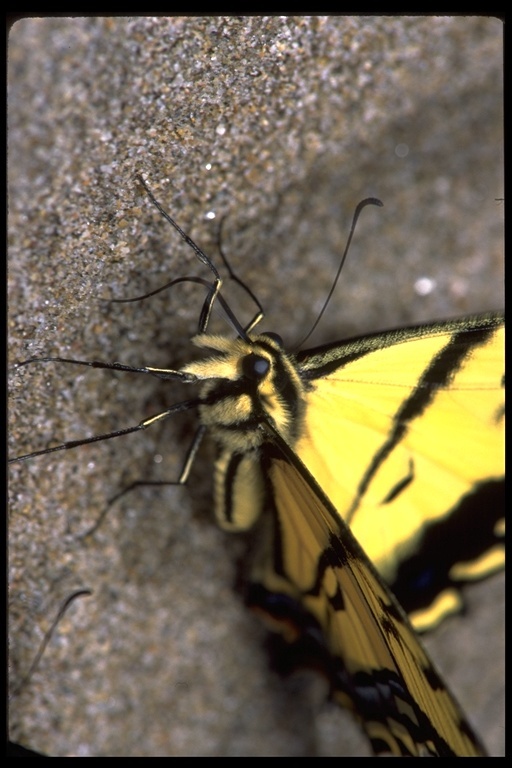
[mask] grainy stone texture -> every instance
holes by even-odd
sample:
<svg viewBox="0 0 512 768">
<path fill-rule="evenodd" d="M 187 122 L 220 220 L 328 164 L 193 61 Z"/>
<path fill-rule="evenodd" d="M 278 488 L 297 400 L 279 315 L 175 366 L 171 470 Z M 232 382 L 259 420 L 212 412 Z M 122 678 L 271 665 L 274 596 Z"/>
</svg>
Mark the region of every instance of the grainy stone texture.
<svg viewBox="0 0 512 768">
<path fill-rule="evenodd" d="M 9 327 L 11 362 L 41 354 L 176 367 L 191 356 L 187 341 L 196 326 L 202 293 L 197 286 L 180 286 L 140 304 L 111 305 L 102 298 L 138 296 L 181 274 L 207 274 L 142 194 L 133 176 L 144 171 L 157 197 L 187 231 L 214 257 L 216 230 L 206 213 L 225 215 L 223 243 L 231 262 L 268 308 L 264 326 L 279 331 L 288 343 L 298 342 L 311 325 L 332 282 L 355 204 L 364 196 L 379 195 L 386 207 L 364 210 L 340 285 L 312 344 L 380 328 L 498 308 L 503 305 L 503 203 L 503 170 L 501 21 L 492 18 L 336 17 L 70 18 L 25 19 L 15 24 L 9 36 Z M 149 432 L 12 466 L 10 477 L 10 672 L 16 684 L 28 669 L 39 644 L 64 598 L 77 588 L 92 588 L 93 596 L 77 600 L 60 623 L 32 680 L 10 700 L 11 738 L 50 755 L 342 755 L 367 753 L 366 744 L 349 718 L 325 704 L 307 675 L 283 682 L 269 670 L 263 644 L 264 632 L 233 587 L 246 542 L 218 531 L 212 521 L 210 486 L 212 451 L 206 446 L 192 473 L 189 489 L 140 488 L 113 507 L 93 540 L 80 539 L 118 489 L 137 478 L 174 478 L 193 432 L 193 419 L 178 418 Z M 62 441 L 134 424 L 191 393 L 139 377 L 48 364 L 13 370 L 10 407 L 12 455 Z M 500 579 L 468 591 L 474 611 L 437 632 L 432 653 L 492 752 L 503 754 L 503 641 Z M 414 287 L 422 276 L 436 282 L 432 292 L 421 296 Z M 240 314 L 250 312 L 242 296 Z"/>
</svg>

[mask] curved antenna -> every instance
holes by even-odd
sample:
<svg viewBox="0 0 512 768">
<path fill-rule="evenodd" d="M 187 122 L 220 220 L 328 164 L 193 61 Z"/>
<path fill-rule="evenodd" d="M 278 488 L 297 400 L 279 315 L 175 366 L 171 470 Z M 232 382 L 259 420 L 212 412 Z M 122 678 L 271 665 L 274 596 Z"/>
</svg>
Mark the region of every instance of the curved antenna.
<svg viewBox="0 0 512 768">
<path fill-rule="evenodd" d="M 183 277 L 172 279 L 162 286 L 145 294 L 136 297 L 120 299 L 108 299 L 107 301 L 114 303 L 130 303 L 144 300 L 153 296 L 177 284 L 184 282 L 195 282 L 211 289 L 212 284 L 205 279 L 198 276 L 183 276 Z"/>
<path fill-rule="evenodd" d="M 323 306 L 310 330 L 296 346 L 297 350 L 301 347 L 313 333 L 320 321 L 328 305 L 336 287 L 339 278 L 348 253 L 358 219 L 361 212 L 366 205 L 374 205 L 382 207 L 383 203 L 377 198 L 370 197 L 360 201 L 356 207 L 353 217 L 346 245 L 334 280 Z"/>
<path fill-rule="evenodd" d="M 162 286 L 146 294 L 136 297 L 124 299 L 114 299 L 108 300 L 114 303 L 129 303 L 144 300 L 157 294 L 177 284 L 185 282 L 196 283 L 208 288 L 210 293 L 213 289 L 213 284 L 198 276 L 185 276 L 173 279 Z M 242 327 L 229 305 L 220 292 L 218 290 L 216 297 L 224 312 L 227 320 L 241 338 L 248 342 L 250 341 L 247 335 L 247 330 Z M 244 287 L 244 283 L 233 274 L 234 279 Z M 250 327 L 256 324 L 253 319 Z M 199 332 L 204 331 L 199 326 Z M 257 314 L 258 319 L 261 313 Z M 259 306 L 259 302 L 255 299 Z"/>
<path fill-rule="evenodd" d="M 69 607 L 78 597 L 89 596 L 93 594 L 91 590 L 87 589 L 82 589 L 74 592 L 68 596 L 61 606 L 54 620 L 44 636 L 34 659 L 28 671 L 17 686 L 13 690 L 11 694 L 13 696 L 18 694 L 23 687 L 27 684 L 34 673 L 41 659 L 55 629 Z"/>
</svg>

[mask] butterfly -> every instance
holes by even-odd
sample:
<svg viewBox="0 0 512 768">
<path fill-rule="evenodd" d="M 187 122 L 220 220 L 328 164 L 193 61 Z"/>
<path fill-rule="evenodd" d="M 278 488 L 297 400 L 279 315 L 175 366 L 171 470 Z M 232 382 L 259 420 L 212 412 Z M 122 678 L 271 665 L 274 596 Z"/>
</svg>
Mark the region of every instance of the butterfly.
<svg viewBox="0 0 512 768">
<path fill-rule="evenodd" d="M 255 528 L 256 548 L 250 578 L 248 604 L 266 616 L 291 645 L 307 640 L 329 677 L 334 700 L 356 713 L 376 754 L 413 755 L 481 755 L 484 751 L 451 692 L 447 689 L 422 646 L 415 628 L 427 629 L 461 606 L 458 584 L 503 567 L 502 511 L 499 494 L 503 478 L 503 316 L 495 314 L 380 333 L 299 352 L 287 352 L 278 334 L 254 332 L 262 312 L 243 328 L 221 294 L 222 279 L 213 263 L 164 211 L 141 177 L 152 202 L 211 271 L 213 281 L 197 277 L 177 278 L 164 288 L 186 280 L 205 286 L 207 292 L 193 344 L 206 355 L 176 370 L 54 358 L 38 359 L 146 374 L 198 386 L 199 394 L 131 427 L 20 456 L 18 460 L 136 432 L 182 411 L 196 408 L 201 422 L 178 482 L 185 483 L 202 438 L 207 431 L 220 447 L 214 473 L 215 513 L 220 527 L 234 532 Z M 212 307 L 218 304 L 237 334 L 236 338 L 207 333 Z M 443 550 L 442 541 L 455 525 L 469 535 L 446 538 L 451 544 Z M 483 508 L 482 498 L 493 500 Z"/>
</svg>

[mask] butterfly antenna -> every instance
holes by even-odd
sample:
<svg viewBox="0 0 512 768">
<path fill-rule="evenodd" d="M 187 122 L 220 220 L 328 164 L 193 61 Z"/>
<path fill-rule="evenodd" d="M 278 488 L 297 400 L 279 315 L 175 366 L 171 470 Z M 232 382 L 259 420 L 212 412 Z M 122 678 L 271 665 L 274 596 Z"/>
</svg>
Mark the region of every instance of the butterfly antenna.
<svg viewBox="0 0 512 768">
<path fill-rule="evenodd" d="M 358 219 L 363 208 L 369 205 L 374 205 L 382 207 L 383 203 L 377 198 L 370 197 L 360 201 L 355 210 L 352 221 L 346 245 L 334 280 L 323 306 L 310 330 L 304 338 L 296 345 L 297 349 L 303 346 L 313 333 L 318 325 L 330 301 L 336 287 L 339 278 L 348 253 Z"/>
<path fill-rule="evenodd" d="M 214 276 L 215 280 L 210 284 L 210 288 L 204 302 L 199 321 L 199 332 L 203 332 L 206 330 L 214 303 L 219 293 L 222 282 L 220 275 L 212 262 L 204 252 L 181 228 L 177 223 L 160 204 L 140 173 L 136 176 L 146 191 L 152 203 L 166 220 L 180 235 L 187 244 L 195 253 L 200 262 L 207 266 Z"/>
<path fill-rule="evenodd" d="M 177 223 L 167 212 L 158 201 L 140 173 L 137 177 L 145 189 L 152 203 L 162 215 L 174 228 L 178 232 L 182 238 L 194 251 L 199 260 L 210 269 L 216 280 L 221 281 L 220 275 L 212 262 L 206 254 L 202 250 L 181 228 Z"/>
<path fill-rule="evenodd" d="M 245 332 L 248 333 L 263 319 L 265 313 L 262 305 L 254 293 L 246 283 L 234 272 L 224 251 L 222 245 L 222 228 L 226 217 L 224 215 L 219 222 L 217 234 L 217 247 L 223 263 L 229 274 L 229 278 L 238 284 L 252 300 L 257 307 L 257 311 L 252 319 L 245 328 Z"/>
</svg>

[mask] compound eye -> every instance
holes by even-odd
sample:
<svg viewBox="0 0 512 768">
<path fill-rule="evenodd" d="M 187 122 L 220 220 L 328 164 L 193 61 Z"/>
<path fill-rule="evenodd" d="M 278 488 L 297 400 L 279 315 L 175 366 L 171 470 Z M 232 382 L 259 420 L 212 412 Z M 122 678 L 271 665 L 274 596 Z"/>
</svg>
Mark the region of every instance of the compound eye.
<svg viewBox="0 0 512 768">
<path fill-rule="evenodd" d="M 264 332 L 260 335 L 268 337 L 276 343 L 279 347 L 283 347 L 284 343 L 282 337 L 278 334 L 274 332 L 268 331 L 270 332 Z"/>
<path fill-rule="evenodd" d="M 244 376 L 252 380 L 260 380 L 267 374 L 270 368 L 270 363 L 265 357 L 252 353 L 245 356 L 242 361 L 242 369 Z"/>
</svg>

